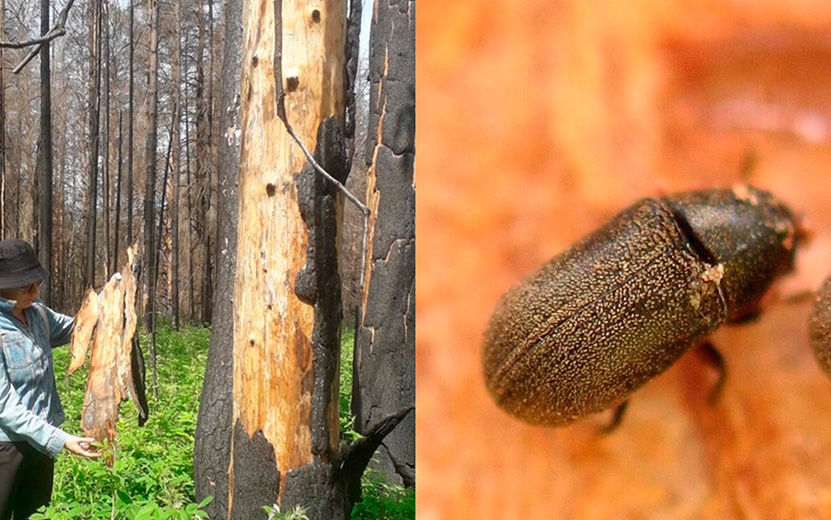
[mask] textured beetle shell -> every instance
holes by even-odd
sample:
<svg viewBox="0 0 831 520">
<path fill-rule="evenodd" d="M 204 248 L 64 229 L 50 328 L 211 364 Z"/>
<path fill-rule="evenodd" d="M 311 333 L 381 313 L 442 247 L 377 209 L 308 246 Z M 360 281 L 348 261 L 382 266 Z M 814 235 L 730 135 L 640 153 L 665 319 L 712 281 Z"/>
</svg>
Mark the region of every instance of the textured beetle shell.
<svg viewBox="0 0 831 520">
<path fill-rule="evenodd" d="M 705 262 L 692 251 L 670 208 L 663 201 L 647 199 L 627 209 L 601 228 L 555 258 L 503 296 L 497 306 L 485 335 L 484 369 L 489 390 L 500 405 L 531 424 L 560 425 L 620 403 L 632 391 L 671 365 L 691 344 L 714 330 L 726 319 L 727 311 L 720 285 L 719 267 Z"/>
<path fill-rule="evenodd" d="M 824 372 L 831 377 L 831 276 L 823 283 L 816 296 L 812 313 L 809 322 L 809 330 L 810 342 L 816 358 Z"/>
<path fill-rule="evenodd" d="M 759 300 L 778 276 L 792 269 L 796 246 L 796 228 L 792 212 L 771 194 L 744 184 L 732 188 L 688 192 L 657 199 L 646 199 L 625 210 L 606 225 L 550 261 L 530 277 L 506 293 L 499 302 L 485 334 L 484 368 L 487 385 L 498 404 L 517 416 L 533 424 L 561 425 L 620 403 L 636 388 L 671 365 L 684 351 L 725 322 L 740 321 L 759 312 Z M 828 371 L 827 337 L 817 354 Z"/>
<path fill-rule="evenodd" d="M 671 208 L 677 219 L 689 227 L 689 234 L 700 242 L 699 249 L 712 257 L 711 262 L 720 262 L 724 266 L 723 289 L 729 311 L 727 321 L 740 321 L 759 312 L 759 301 L 774 279 L 791 269 L 796 248 L 796 229 L 793 216 L 789 209 L 768 192 L 745 185 L 738 185 L 731 189 L 696 191 L 672 195 L 661 200 Z"/>
</svg>

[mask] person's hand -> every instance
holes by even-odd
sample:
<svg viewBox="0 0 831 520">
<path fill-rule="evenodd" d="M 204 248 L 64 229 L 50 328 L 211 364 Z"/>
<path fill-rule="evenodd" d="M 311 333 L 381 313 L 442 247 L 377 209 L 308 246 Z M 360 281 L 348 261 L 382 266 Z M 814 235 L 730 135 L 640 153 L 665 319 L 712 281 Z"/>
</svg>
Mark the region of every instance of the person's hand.
<svg viewBox="0 0 831 520">
<path fill-rule="evenodd" d="M 98 458 L 102 456 L 102 453 L 98 453 L 90 451 L 90 443 L 94 442 L 95 438 L 83 438 L 72 436 L 66 441 L 64 448 L 76 455 L 87 458 Z"/>
</svg>

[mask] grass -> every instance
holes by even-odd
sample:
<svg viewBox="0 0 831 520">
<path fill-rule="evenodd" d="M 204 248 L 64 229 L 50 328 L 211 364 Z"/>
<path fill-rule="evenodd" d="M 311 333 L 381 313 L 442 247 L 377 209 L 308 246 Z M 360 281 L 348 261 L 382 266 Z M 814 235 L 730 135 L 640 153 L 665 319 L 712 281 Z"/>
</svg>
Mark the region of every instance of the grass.
<svg viewBox="0 0 831 520">
<path fill-rule="evenodd" d="M 51 505 L 40 515 L 32 517 L 55 520 L 84 519 L 112 519 L 139 520 L 207 518 L 200 504 L 195 504 L 192 474 L 193 440 L 209 341 L 209 329 L 194 328 L 177 331 L 163 327 L 158 334 L 159 401 L 155 401 L 148 387 L 150 419 L 143 428 L 138 428 L 135 408 L 129 403 L 122 404 L 118 427 L 119 437 L 114 467 L 108 469 L 101 460 L 87 460 L 64 453 L 56 460 L 54 492 Z M 364 520 L 401 520 L 415 518 L 414 491 L 388 484 L 376 474 L 369 472 L 364 478 L 364 501 L 354 507 L 353 518 Z M 86 367 L 67 378 L 63 375 L 69 362 L 68 348 L 54 350 L 58 387 L 67 416 L 63 428 L 71 434 L 82 435 L 80 423 L 87 374 Z M 341 364 L 341 426 L 347 438 L 358 435 L 351 431 L 348 396 L 351 391 L 352 332 L 346 331 L 343 338 L 343 358 Z M 142 336 L 142 345 L 148 357 L 147 338 Z M 151 380 L 148 361 L 148 386 Z"/>
</svg>

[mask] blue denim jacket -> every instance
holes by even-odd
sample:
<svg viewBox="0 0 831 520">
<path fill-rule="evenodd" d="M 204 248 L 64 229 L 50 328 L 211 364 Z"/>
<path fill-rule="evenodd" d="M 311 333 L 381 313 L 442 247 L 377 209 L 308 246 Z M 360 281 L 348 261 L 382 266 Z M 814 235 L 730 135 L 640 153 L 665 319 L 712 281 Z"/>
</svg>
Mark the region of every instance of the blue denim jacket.
<svg viewBox="0 0 831 520">
<path fill-rule="evenodd" d="M 27 441 L 37 449 L 53 457 L 60 453 L 69 435 L 58 428 L 63 423 L 65 416 L 56 388 L 53 358 L 51 348 L 70 342 L 75 319 L 56 312 L 38 302 L 23 311 L 28 324 L 25 324 L 12 314 L 16 302 L 0 297 L 0 441 Z M 35 306 L 42 306 L 48 322 L 48 330 L 42 314 Z"/>
</svg>

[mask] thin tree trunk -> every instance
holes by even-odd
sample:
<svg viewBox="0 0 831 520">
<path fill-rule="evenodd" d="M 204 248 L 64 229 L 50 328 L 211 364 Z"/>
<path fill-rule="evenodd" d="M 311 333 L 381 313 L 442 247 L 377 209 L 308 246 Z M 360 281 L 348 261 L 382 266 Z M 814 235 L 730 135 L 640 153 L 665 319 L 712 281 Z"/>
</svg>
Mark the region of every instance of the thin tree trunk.
<svg viewBox="0 0 831 520">
<path fill-rule="evenodd" d="M 40 239 L 38 234 L 40 217 L 40 188 L 42 173 L 41 166 L 42 156 L 41 149 L 40 134 L 38 130 L 37 136 L 34 165 L 30 170 L 31 174 L 29 186 L 30 197 L 32 201 L 31 210 L 31 243 L 37 252 L 40 246 Z"/>
<path fill-rule="evenodd" d="M 165 159 L 165 163 L 161 193 L 160 211 L 157 230 L 156 260 L 154 278 L 158 281 L 160 269 L 160 260 L 165 242 L 164 238 L 166 231 L 164 227 L 165 219 L 166 200 L 167 188 L 169 178 L 173 143 L 172 127 L 175 123 L 176 118 L 177 106 L 174 104 L 171 117 L 172 117 L 171 125 L 168 132 L 169 138 L 168 147 Z"/>
<path fill-rule="evenodd" d="M 207 170 L 209 162 L 209 145 L 207 123 L 207 114 L 205 84 L 204 57 L 206 25 L 203 0 L 199 0 L 198 19 L 198 37 L 196 63 L 196 112 L 195 116 L 196 132 L 195 163 L 196 168 L 194 184 L 198 185 L 197 197 L 198 213 L 195 228 L 202 254 L 208 239 L 205 190 L 209 189 Z M 206 301 L 205 284 L 207 264 L 202 263 L 200 297 L 200 323 L 205 324 L 206 313 L 205 309 Z"/>
<path fill-rule="evenodd" d="M 196 318 L 195 303 L 195 290 L 193 252 L 194 221 L 192 200 L 193 194 L 193 178 L 191 172 L 190 127 L 189 118 L 186 117 L 185 124 L 185 130 L 186 136 L 185 140 L 186 170 L 186 189 L 187 217 L 188 241 L 187 245 L 188 257 L 188 272 L 189 308 L 189 319 L 194 322 Z"/>
<path fill-rule="evenodd" d="M 90 144 L 89 157 L 89 186 L 87 212 L 87 260 L 84 281 L 84 286 L 95 286 L 96 237 L 98 184 L 99 123 L 100 99 L 100 50 L 101 46 L 100 29 L 100 0 L 92 0 L 89 5 L 90 13 L 89 19 L 90 27 L 90 77 L 89 104 L 90 108 L 89 125 Z"/>
<path fill-rule="evenodd" d="M 23 175 L 19 174 L 14 176 L 16 181 L 15 186 L 14 216 L 15 222 L 15 230 L 13 236 L 18 237 L 22 236 L 21 228 L 22 206 L 21 187 Z M 18 118 L 17 138 L 18 144 L 16 148 L 16 167 L 17 171 L 21 171 L 22 167 L 22 151 L 23 145 L 21 137 L 24 135 L 24 120 L 27 118 Z"/>
<path fill-rule="evenodd" d="M 146 142 L 146 177 L 144 207 L 144 242 L 145 246 L 144 263 L 144 282 L 148 299 L 145 307 L 144 322 L 144 329 L 151 332 L 155 318 L 152 311 L 154 301 L 156 297 L 156 287 L 154 278 L 156 253 L 155 248 L 155 209 L 157 138 L 158 72 L 157 48 L 158 38 L 158 0 L 148 0 L 149 24 L 149 47 L 147 67 L 148 75 L 148 81 L 146 110 L 148 127 Z M 151 348 L 151 368 L 156 372 L 156 359 Z"/>
<path fill-rule="evenodd" d="M 180 207 L 179 203 L 181 178 L 180 165 L 181 149 L 180 128 L 181 114 L 179 117 L 175 117 L 172 128 L 173 135 L 172 139 L 175 149 L 171 166 L 173 171 L 172 206 L 171 214 L 172 220 L 171 224 L 172 229 L 171 282 L 172 295 L 171 297 L 173 322 L 174 327 L 178 330 L 180 326 L 180 315 L 179 307 L 180 303 L 179 276 L 179 233 Z M 175 26 L 174 37 L 176 42 L 173 46 L 172 73 L 172 80 L 174 92 L 174 107 L 180 106 L 181 78 L 181 0 L 174 0 L 174 22 Z"/>
<path fill-rule="evenodd" d="M 5 239 L 6 235 L 6 180 L 5 169 L 6 157 L 6 127 L 5 86 L 4 71 L 5 67 L 4 54 L 5 49 L 0 47 L 0 239 Z M 4 21 L 5 5 L 5 0 L 0 0 L 0 41 L 5 41 Z"/>
<path fill-rule="evenodd" d="M 58 213 L 55 217 L 58 229 L 57 239 L 58 245 L 57 250 L 58 260 L 54 270 L 61 275 L 52 286 L 54 291 L 53 298 L 53 303 L 58 302 L 58 308 L 63 309 L 68 308 L 67 287 L 67 282 L 70 270 L 67 260 L 67 236 L 75 234 L 67 232 L 67 213 L 66 209 L 67 199 L 66 181 L 67 169 L 67 118 L 62 116 L 59 133 L 60 139 L 59 194 L 60 199 L 57 204 Z M 65 78 L 61 82 L 62 91 L 65 89 Z"/>
<path fill-rule="evenodd" d="M 167 186 L 170 168 L 170 159 L 173 142 L 172 128 L 176 120 L 176 112 L 177 108 L 174 104 L 173 109 L 171 126 L 168 133 L 170 137 L 166 156 L 164 173 L 161 194 L 161 203 L 158 222 L 158 227 L 157 231 L 158 241 L 155 245 L 155 270 L 151 273 L 154 279 L 154 285 L 157 285 L 159 274 L 160 259 L 164 234 L 165 209 Z M 157 341 L 157 323 L 154 317 L 151 323 L 151 358 L 155 359 L 157 355 L 156 349 Z M 158 374 L 154 363 L 153 370 L 153 394 L 157 401 L 159 397 L 158 388 Z M 158 301 L 155 299 L 150 302 L 151 312 L 155 317 L 157 311 Z"/>
<path fill-rule="evenodd" d="M 15 175 L 16 182 L 15 195 L 15 206 L 14 210 L 15 220 L 15 231 L 13 236 L 21 237 L 21 217 L 22 213 L 21 194 L 21 182 L 24 175 Z M 20 118 L 18 126 L 18 138 L 23 135 L 23 118 Z M 22 161 L 19 156 L 17 163 L 20 168 Z M 22 147 L 19 142 L 18 152 L 19 154 Z"/>
<path fill-rule="evenodd" d="M 114 253 L 112 259 L 111 272 L 116 272 L 118 268 L 120 233 L 121 202 L 122 184 L 123 150 L 123 128 L 122 121 L 123 111 L 119 111 L 118 127 L 119 125 L 118 144 L 117 175 L 115 197 L 114 236 Z"/>
<path fill-rule="evenodd" d="M 102 146 L 103 156 L 103 184 L 102 188 L 104 229 L 105 271 L 105 281 L 115 271 L 110 271 L 111 259 L 111 221 L 110 202 L 111 198 L 110 157 L 110 90 L 111 56 L 109 26 L 109 14 L 103 11 L 109 7 L 105 3 L 102 7 L 102 43 L 104 47 L 104 53 L 102 57 L 102 63 L 105 68 L 104 75 L 104 125 L 104 133 Z"/>
<path fill-rule="evenodd" d="M 40 53 L 41 93 L 41 114 L 40 137 L 41 145 L 40 212 L 39 259 L 41 264 L 51 276 L 53 272 L 52 265 L 52 226 L 53 222 L 52 169 L 51 81 L 50 60 L 50 43 L 46 42 L 41 48 Z M 50 0 L 41 0 L 41 34 L 46 34 L 50 28 Z M 41 287 L 40 297 L 47 306 L 52 306 L 51 289 L 53 283 L 51 279 Z"/>
<path fill-rule="evenodd" d="M 134 11 L 134 0 L 129 0 L 130 4 L 129 11 L 129 66 L 128 123 L 127 164 L 127 247 L 133 246 L 133 231 L 134 209 L 133 186 L 134 124 Z"/>
<path fill-rule="evenodd" d="M 211 253 L 213 232 L 212 214 L 213 202 L 213 169 L 215 152 L 213 111 L 214 103 L 214 65 L 216 61 L 214 39 L 213 6 L 214 0 L 207 0 L 208 9 L 207 38 L 208 55 L 207 68 L 206 133 L 207 156 L 205 163 L 205 190 L 203 196 L 203 220 L 205 228 L 204 254 L 203 258 L 205 273 L 203 289 L 203 310 L 202 323 L 207 326 L 212 322 L 213 298 L 214 283 L 213 278 L 213 269 L 214 257 Z"/>
<path fill-rule="evenodd" d="M 209 197 L 208 193 L 203 193 L 201 203 L 204 238 L 203 245 L 203 267 L 204 273 L 202 289 L 202 300 L 201 304 L 202 312 L 202 318 L 201 322 L 203 326 L 210 326 L 212 319 L 212 305 L 213 297 L 212 293 L 213 289 L 212 278 L 212 258 L 211 253 L 212 241 L 208 223 L 209 215 Z M 206 179 L 206 192 L 210 190 L 209 183 L 209 179 Z"/>
</svg>

